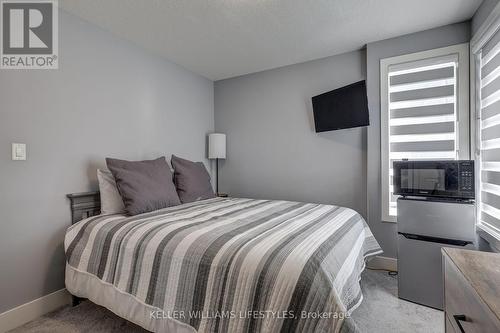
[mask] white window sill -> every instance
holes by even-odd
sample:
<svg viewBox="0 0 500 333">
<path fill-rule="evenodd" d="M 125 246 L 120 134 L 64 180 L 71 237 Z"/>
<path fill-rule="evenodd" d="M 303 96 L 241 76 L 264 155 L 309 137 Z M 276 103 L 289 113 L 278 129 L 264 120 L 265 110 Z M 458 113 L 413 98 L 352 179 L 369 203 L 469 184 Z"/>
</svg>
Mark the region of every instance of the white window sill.
<svg viewBox="0 0 500 333">
<path fill-rule="evenodd" d="M 497 233 L 493 230 L 484 225 L 478 224 L 477 227 L 477 232 L 479 236 L 489 243 L 489 244 L 495 252 L 500 252 L 500 234 Z"/>
<path fill-rule="evenodd" d="M 397 223 L 397 216 L 394 216 L 391 215 L 387 216 L 382 216 L 382 219 L 381 219 L 383 223 Z"/>
</svg>

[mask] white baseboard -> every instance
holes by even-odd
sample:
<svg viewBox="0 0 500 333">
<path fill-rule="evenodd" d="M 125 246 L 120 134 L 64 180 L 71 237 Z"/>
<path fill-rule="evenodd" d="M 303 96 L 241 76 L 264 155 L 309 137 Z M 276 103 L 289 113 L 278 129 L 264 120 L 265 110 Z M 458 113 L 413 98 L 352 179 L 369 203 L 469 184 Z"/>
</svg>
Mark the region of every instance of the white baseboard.
<svg viewBox="0 0 500 333">
<path fill-rule="evenodd" d="M 60 307 L 71 303 L 71 296 L 65 288 L 24 304 L 0 314 L 0 333 L 3 333 L 20 326 Z"/>
<path fill-rule="evenodd" d="M 392 271 L 397 271 L 397 260 L 398 259 L 381 256 L 376 256 L 370 260 L 367 264 L 367 268 L 376 269 L 380 269 Z"/>
</svg>

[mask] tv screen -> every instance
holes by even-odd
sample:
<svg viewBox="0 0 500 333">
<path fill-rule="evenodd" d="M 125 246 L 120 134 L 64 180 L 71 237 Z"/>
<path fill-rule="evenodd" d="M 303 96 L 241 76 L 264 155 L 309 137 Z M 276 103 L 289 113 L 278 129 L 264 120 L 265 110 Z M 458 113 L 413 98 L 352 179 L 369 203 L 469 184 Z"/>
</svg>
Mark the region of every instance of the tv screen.
<svg viewBox="0 0 500 333">
<path fill-rule="evenodd" d="M 365 80 L 341 88 L 312 97 L 312 102 L 316 132 L 321 132 L 369 125 L 369 119 L 367 97 Z"/>
</svg>

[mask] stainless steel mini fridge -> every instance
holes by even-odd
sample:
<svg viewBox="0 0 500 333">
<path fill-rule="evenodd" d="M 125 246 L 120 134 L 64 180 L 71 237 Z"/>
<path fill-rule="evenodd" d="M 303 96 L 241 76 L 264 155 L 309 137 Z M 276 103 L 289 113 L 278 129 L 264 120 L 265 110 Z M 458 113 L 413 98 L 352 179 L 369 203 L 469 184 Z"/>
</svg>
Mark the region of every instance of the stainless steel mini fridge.
<svg viewBox="0 0 500 333">
<path fill-rule="evenodd" d="M 400 298 L 439 309 L 443 309 L 443 284 L 441 247 L 454 247 L 472 249 L 477 248 L 477 238 L 475 228 L 475 211 L 474 204 L 469 202 L 458 202 L 432 201 L 424 199 L 418 199 L 398 198 L 398 212 L 398 294 Z"/>
</svg>

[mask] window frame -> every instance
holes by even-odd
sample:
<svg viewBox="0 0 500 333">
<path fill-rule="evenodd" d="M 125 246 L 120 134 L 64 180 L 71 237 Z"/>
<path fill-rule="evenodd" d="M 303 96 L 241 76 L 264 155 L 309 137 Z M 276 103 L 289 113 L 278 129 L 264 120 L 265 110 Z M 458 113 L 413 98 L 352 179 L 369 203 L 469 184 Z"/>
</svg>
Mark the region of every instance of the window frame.
<svg viewBox="0 0 500 333">
<path fill-rule="evenodd" d="M 389 119 L 390 115 L 389 106 L 389 67 L 408 63 L 432 61 L 432 58 L 445 57 L 454 55 L 458 56 L 458 64 L 456 90 L 457 99 L 456 104 L 456 110 L 457 118 L 455 123 L 458 134 L 458 159 L 469 159 L 471 150 L 470 143 L 470 131 L 469 72 L 469 43 L 463 43 L 450 46 L 382 59 L 380 61 L 380 92 L 381 138 L 381 218 L 382 222 L 386 222 L 397 223 L 397 217 L 390 214 L 389 206 L 390 200 L 389 195 L 390 171 L 389 155 L 390 151 L 389 140 Z"/>
<path fill-rule="evenodd" d="M 481 213 L 481 185 L 480 176 L 481 170 L 480 166 L 481 156 L 480 148 L 481 132 L 481 104 L 477 97 L 481 96 L 480 91 L 481 87 L 480 78 L 480 58 L 482 49 L 486 44 L 500 29 L 500 4 L 497 4 L 472 38 L 470 44 L 470 71 L 471 75 L 470 90 L 470 99 L 471 113 L 470 117 L 471 125 L 471 151 L 476 162 L 475 167 L 476 180 L 476 229 L 479 235 L 489 243 L 492 248 L 500 252 L 500 234 L 487 226 L 480 223 Z"/>
</svg>

